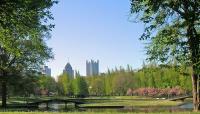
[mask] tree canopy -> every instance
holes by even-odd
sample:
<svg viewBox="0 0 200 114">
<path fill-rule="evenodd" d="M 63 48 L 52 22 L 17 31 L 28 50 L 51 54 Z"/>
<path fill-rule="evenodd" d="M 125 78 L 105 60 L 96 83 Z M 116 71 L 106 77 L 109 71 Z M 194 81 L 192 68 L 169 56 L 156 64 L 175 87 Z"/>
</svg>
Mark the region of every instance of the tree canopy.
<svg viewBox="0 0 200 114">
<path fill-rule="evenodd" d="M 14 67 L 14 69 L 18 68 L 29 69 L 38 68 L 37 64 L 38 65 L 43 64 L 44 60 L 48 60 L 48 59 L 53 57 L 52 54 L 51 49 L 46 46 L 45 40 L 50 37 L 49 36 L 49 32 L 53 26 L 53 25 L 47 23 L 47 20 L 52 19 L 53 19 L 49 9 L 55 2 L 56 1 L 48 1 L 44 0 L 34 1 L 30 0 L 26 1 L 18 0 L 14 1 L 10 0 L 4 0 L 0 2 L 0 37 L 0 50 L 1 48 L 0 54 L 1 62 L 0 69 L 2 70 L 6 70 L 6 68 Z"/>
<path fill-rule="evenodd" d="M 175 58 L 180 62 L 183 63 L 191 63 L 191 56 L 189 44 L 189 36 L 199 36 L 200 30 L 199 26 L 200 24 L 200 11 L 199 9 L 200 5 L 200 1 L 196 0 L 191 0 L 187 1 L 183 0 L 141 0 L 143 1 L 136 0 L 132 0 L 131 5 L 131 13 L 135 14 L 140 21 L 144 22 L 146 26 L 145 30 L 140 39 L 143 40 L 150 39 L 147 46 L 147 53 L 149 56 L 149 60 L 156 59 L 165 62 Z M 188 26 L 193 26 L 192 28 L 194 33 L 188 31 Z M 200 49 L 195 49 L 198 50 Z"/>
</svg>

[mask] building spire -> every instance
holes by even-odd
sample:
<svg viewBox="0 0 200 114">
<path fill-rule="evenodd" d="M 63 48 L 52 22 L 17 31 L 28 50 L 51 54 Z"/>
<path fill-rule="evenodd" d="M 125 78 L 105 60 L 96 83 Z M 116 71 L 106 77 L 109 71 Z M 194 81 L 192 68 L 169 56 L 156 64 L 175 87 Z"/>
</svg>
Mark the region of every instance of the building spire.
<svg viewBox="0 0 200 114">
<path fill-rule="evenodd" d="M 69 57 L 67 57 L 67 61 L 69 64 Z"/>
</svg>

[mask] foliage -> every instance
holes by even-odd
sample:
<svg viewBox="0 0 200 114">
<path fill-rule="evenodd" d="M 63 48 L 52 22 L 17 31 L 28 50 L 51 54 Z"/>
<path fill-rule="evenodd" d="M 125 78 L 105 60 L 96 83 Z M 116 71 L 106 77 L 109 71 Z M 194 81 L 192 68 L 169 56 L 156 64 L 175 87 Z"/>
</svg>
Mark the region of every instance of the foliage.
<svg viewBox="0 0 200 114">
<path fill-rule="evenodd" d="M 12 85 L 13 88 L 14 86 L 17 92 L 17 88 L 21 89 L 24 87 L 26 91 L 30 94 L 34 94 L 33 90 L 36 88 L 47 90 L 51 92 L 57 93 L 61 96 L 73 96 L 82 97 L 90 95 L 99 96 L 132 95 L 136 95 L 159 96 L 163 96 L 167 97 L 169 95 L 175 95 L 190 94 L 191 90 L 191 79 L 189 76 L 191 72 L 191 69 L 187 67 L 171 65 L 172 64 L 166 65 L 160 65 L 152 64 L 144 65 L 142 69 L 136 70 L 125 69 L 121 67 L 121 70 L 117 69 L 113 70 L 108 70 L 108 72 L 98 76 L 90 76 L 86 77 L 76 74 L 76 78 L 72 79 L 65 73 L 61 74 L 58 78 L 57 82 L 52 78 L 48 76 L 38 76 L 37 78 L 33 78 L 33 82 L 26 86 L 22 86 L 28 84 L 25 82 L 16 86 Z M 13 89 L 11 90 L 13 94 L 15 93 Z M 36 76 L 31 76 L 34 77 Z"/>
<path fill-rule="evenodd" d="M 69 75 L 66 73 L 61 74 L 63 75 L 58 76 L 58 82 L 59 94 L 64 95 L 72 95 L 73 92 L 72 87 L 72 80 L 71 80 Z"/>
<path fill-rule="evenodd" d="M 84 77 L 80 76 L 79 73 L 76 73 L 76 77 L 75 78 L 71 78 L 67 73 L 63 73 L 62 75 L 58 76 L 58 94 L 61 95 L 71 96 L 82 97 L 88 96 L 89 92 L 88 94 L 88 86 L 86 81 Z"/>
<path fill-rule="evenodd" d="M 14 70 L 39 70 L 40 67 L 37 66 L 41 65 L 46 60 L 53 57 L 52 54 L 51 49 L 47 47 L 46 43 L 45 42 L 46 38 L 49 38 L 49 32 L 52 28 L 53 26 L 47 24 L 47 20 L 52 19 L 51 12 L 50 14 L 49 8 L 56 2 L 54 1 L 47 1 L 43 0 L 38 2 L 32 1 L 27 2 L 18 0 L 16 1 L 11 1 L 3 0 L 0 5 L 1 5 L 0 12 L 1 17 L 0 22 L 0 54 L 1 62 L 0 66 L 1 72 L 10 72 Z"/>
<path fill-rule="evenodd" d="M 102 96 L 105 95 L 105 89 L 104 85 L 105 87 L 104 80 L 99 77 L 94 77 L 94 78 L 91 83 L 90 86 L 89 91 L 90 89 L 89 93 L 90 91 L 90 95 Z"/>
<path fill-rule="evenodd" d="M 175 86 L 177 87 L 169 88 L 139 88 L 132 91 L 132 94 L 130 91 L 129 94 L 134 95 L 146 96 L 157 97 L 166 97 L 177 96 L 184 95 L 188 92 L 187 91 L 180 88 L 181 87 Z"/>
<path fill-rule="evenodd" d="M 74 91 L 74 95 L 80 97 L 84 97 L 88 96 L 89 92 L 88 91 L 88 86 L 86 81 L 84 77 L 79 76 L 75 76 L 77 77 L 74 79 L 73 85 Z"/>
<path fill-rule="evenodd" d="M 141 88 L 156 88 L 154 89 L 172 88 L 179 87 L 185 91 L 190 91 L 191 93 L 191 78 L 189 77 L 191 69 L 190 68 L 171 65 L 161 65 L 151 64 L 143 66 L 143 68 L 137 71 L 130 70 L 121 68 L 121 70 L 116 69 L 114 70 L 108 70 L 108 72 L 102 75 L 98 76 L 85 77 L 89 86 L 89 91 L 90 95 L 110 95 L 108 96 L 115 95 L 127 95 L 127 91 L 130 95 L 131 93 L 130 91 Z M 158 94 L 162 94 L 162 92 Z"/>
<path fill-rule="evenodd" d="M 173 59 L 175 58 L 178 62 L 183 63 L 187 63 L 191 62 L 191 57 L 189 43 L 190 34 L 192 35 L 199 34 L 199 22 L 200 18 L 199 11 L 200 2 L 198 1 L 187 1 L 181 0 L 177 1 L 163 0 L 164 1 L 154 0 L 156 1 L 148 0 L 139 1 L 137 0 L 131 0 L 131 13 L 137 15 L 136 19 L 138 19 L 141 21 L 146 24 L 145 30 L 140 39 L 142 40 L 146 40 L 150 38 L 147 48 L 147 55 L 149 55 L 149 59 L 151 60 L 155 59 L 159 60 L 163 62 L 168 62 Z M 193 34 L 193 33 L 189 33 L 188 29 L 191 24 L 192 24 L 193 30 L 197 32 L 198 33 Z"/>
<path fill-rule="evenodd" d="M 8 90 L 8 95 L 11 96 L 30 96 L 30 95 L 35 93 L 35 88 L 39 87 L 38 86 L 38 77 L 32 74 L 33 75 L 27 74 L 23 74 L 26 76 L 17 76 L 16 74 L 16 78 L 11 78 L 8 84 L 9 92 Z"/>
<path fill-rule="evenodd" d="M 119 72 L 121 73 L 117 73 L 114 77 L 112 82 L 113 86 L 112 84 L 114 94 L 123 95 L 125 95 L 128 89 L 128 88 L 132 88 L 133 87 L 134 79 L 133 81 L 133 76 L 131 76 L 131 75 L 128 71 L 127 73 L 123 72 Z"/>
<path fill-rule="evenodd" d="M 46 89 L 50 92 L 58 92 L 56 91 L 57 89 L 57 84 L 54 78 L 49 76 L 43 75 L 39 76 L 38 77 L 37 83 L 38 82 L 37 86 L 39 86 L 39 89 Z"/>
</svg>

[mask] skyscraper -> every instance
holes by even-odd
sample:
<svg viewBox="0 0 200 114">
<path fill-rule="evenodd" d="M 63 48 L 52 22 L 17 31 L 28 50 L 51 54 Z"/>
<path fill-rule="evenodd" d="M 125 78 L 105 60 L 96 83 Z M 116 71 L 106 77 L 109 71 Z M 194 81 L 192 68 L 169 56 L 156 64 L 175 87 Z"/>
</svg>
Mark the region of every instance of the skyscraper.
<svg viewBox="0 0 200 114">
<path fill-rule="evenodd" d="M 86 75 L 89 76 L 99 75 L 99 60 L 95 61 L 93 60 L 89 61 L 86 61 Z"/>
<path fill-rule="evenodd" d="M 44 66 L 42 69 L 42 74 L 49 76 L 51 76 L 51 70 L 48 66 Z"/>
<path fill-rule="evenodd" d="M 68 62 L 65 67 L 63 71 L 63 73 L 67 73 L 71 78 L 74 78 L 74 71 L 72 67 L 69 62 Z"/>
</svg>

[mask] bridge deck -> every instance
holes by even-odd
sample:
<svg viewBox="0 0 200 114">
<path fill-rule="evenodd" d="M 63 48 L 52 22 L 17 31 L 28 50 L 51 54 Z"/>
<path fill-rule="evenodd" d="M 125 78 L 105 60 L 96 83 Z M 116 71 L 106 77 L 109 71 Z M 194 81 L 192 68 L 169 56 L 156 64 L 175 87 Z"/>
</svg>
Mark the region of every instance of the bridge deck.
<svg viewBox="0 0 200 114">
<path fill-rule="evenodd" d="M 173 101 L 182 100 L 182 101 L 187 98 L 192 98 L 192 96 L 191 95 L 187 96 L 176 97 L 168 100 Z"/>
<path fill-rule="evenodd" d="M 27 104 L 30 105 L 38 105 L 44 103 L 57 102 L 61 103 L 59 102 L 66 103 L 72 103 L 79 104 L 83 104 L 85 103 L 80 101 L 74 100 L 69 99 L 71 100 L 67 99 L 68 100 L 59 99 L 51 99 L 49 100 L 43 100 L 30 103 Z"/>
</svg>

